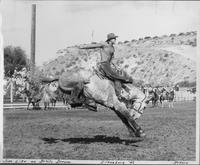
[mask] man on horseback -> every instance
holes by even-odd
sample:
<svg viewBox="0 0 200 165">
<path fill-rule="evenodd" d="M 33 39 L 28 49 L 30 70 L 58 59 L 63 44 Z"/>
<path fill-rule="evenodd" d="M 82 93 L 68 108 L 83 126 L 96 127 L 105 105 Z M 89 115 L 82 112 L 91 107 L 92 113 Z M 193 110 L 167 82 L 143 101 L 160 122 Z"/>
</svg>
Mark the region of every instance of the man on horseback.
<svg viewBox="0 0 200 165">
<path fill-rule="evenodd" d="M 80 49 L 91 49 L 100 48 L 101 50 L 101 62 L 99 63 L 99 67 L 101 71 L 102 69 L 104 73 L 107 78 L 114 82 L 115 86 L 116 95 L 117 95 L 119 99 L 125 99 L 121 97 L 121 92 L 122 88 L 125 89 L 126 92 L 129 92 L 129 89 L 124 86 L 123 87 L 123 83 L 132 83 L 133 81 L 134 80 L 125 73 L 125 72 L 122 74 L 119 73 L 121 72 L 117 70 L 115 66 L 112 62 L 113 57 L 114 59 L 114 54 L 115 50 L 113 45 L 116 43 L 116 38 L 119 37 L 114 34 L 114 33 L 110 33 L 107 35 L 107 39 L 106 42 L 94 44 L 87 45 L 85 46 L 81 46 Z M 114 68 L 112 66 L 113 64 Z"/>
<path fill-rule="evenodd" d="M 70 91 L 70 96 L 72 99 L 71 103 L 82 103 L 88 110 L 97 111 L 97 103 L 115 112 L 117 115 L 126 126 L 130 133 L 134 133 L 138 137 L 144 137 L 145 135 L 144 131 L 141 128 L 135 121 L 137 119 L 142 115 L 144 110 L 146 106 L 146 102 L 148 101 L 147 97 L 143 94 L 141 90 L 134 85 L 132 78 L 128 76 L 125 72 L 119 71 L 115 68 L 112 68 L 112 60 L 115 52 L 114 45 L 116 42 L 117 35 L 111 33 L 107 35 L 107 42 L 102 43 L 80 46 L 79 49 L 91 49 L 100 48 L 101 52 L 101 62 L 97 65 L 97 69 L 94 69 L 94 72 L 89 69 L 72 69 L 65 72 L 59 77 L 58 82 L 58 86 L 61 91 L 66 92 Z M 128 82 L 130 84 L 124 84 Z"/>
</svg>

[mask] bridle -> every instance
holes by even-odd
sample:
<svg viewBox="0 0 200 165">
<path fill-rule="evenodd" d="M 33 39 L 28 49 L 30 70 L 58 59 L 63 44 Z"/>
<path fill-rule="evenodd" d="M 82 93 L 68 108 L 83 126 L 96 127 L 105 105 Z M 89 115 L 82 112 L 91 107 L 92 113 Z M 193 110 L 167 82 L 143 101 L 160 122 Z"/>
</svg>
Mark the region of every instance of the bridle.
<svg viewBox="0 0 200 165">
<path fill-rule="evenodd" d="M 146 94 L 143 100 L 142 98 L 142 101 L 138 102 L 135 103 L 139 103 L 139 108 L 136 109 L 134 106 L 132 107 L 134 111 L 135 111 L 142 115 L 143 113 L 142 109 L 141 108 L 144 101 L 147 97 Z"/>
</svg>

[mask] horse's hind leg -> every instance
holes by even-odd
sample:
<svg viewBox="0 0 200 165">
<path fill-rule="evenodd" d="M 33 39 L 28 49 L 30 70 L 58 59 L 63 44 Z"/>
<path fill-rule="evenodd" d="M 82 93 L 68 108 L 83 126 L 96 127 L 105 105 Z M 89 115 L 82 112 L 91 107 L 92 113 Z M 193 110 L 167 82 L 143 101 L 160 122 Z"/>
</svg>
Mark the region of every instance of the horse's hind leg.
<svg viewBox="0 0 200 165">
<path fill-rule="evenodd" d="M 29 101 L 27 106 L 27 110 L 29 110 L 30 101 Z"/>
<path fill-rule="evenodd" d="M 115 112 L 119 118 L 120 118 L 127 128 L 131 136 L 136 135 L 134 136 L 140 137 L 144 137 L 145 135 L 143 131 L 140 126 L 136 123 L 134 119 L 131 119 L 127 120 L 125 116 L 118 111 L 115 111 Z"/>
<path fill-rule="evenodd" d="M 164 101 L 165 100 L 161 101 L 162 108 L 164 108 Z"/>
<path fill-rule="evenodd" d="M 127 128 L 131 136 L 133 136 L 133 132 L 134 134 L 134 135 L 138 137 L 142 137 L 146 136 L 144 132 L 140 126 L 138 125 L 134 119 L 131 118 L 133 117 L 129 117 L 129 119 L 128 119 L 120 112 L 119 111 L 115 111 L 115 112 L 119 118 L 120 118 Z"/>
<path fill-rule="evenodd" d="M 114 111 L 121 120 L 125 125 L 127 128 L 131 136 L 133 136 L 133 131 L 130 125 L 127 120 L 120 112 L 116 111 Z M 134 131 L 135 133 L 135 130 Z"/>
<path fill-rule="evenodd" d="M 168 104 L 170 110 L 171 107 L 171 103 L 169 99 Z"/>
<path fill-rule="evenodd" d="M 112 101 L 114 101 L 114 107 L 110 107 L 112 110 L 113 108 L 115 112 L 122 121 L 127 127 L 129 131 L 130 133 L 130 131 L 134 133 L 136 135 L 134 136 L 140 137 L 144 137 L 145 135 L 145 134 L 141 128 L 135 121 L 126 107 L 126 105 L 125 104 L 118 101 L 118 99 Z"/>
<path fill-rule="evenodd" d="M 47 106 L 46 102 L 44 102 L 44 110 L 46 110 Z"/>
</svg>

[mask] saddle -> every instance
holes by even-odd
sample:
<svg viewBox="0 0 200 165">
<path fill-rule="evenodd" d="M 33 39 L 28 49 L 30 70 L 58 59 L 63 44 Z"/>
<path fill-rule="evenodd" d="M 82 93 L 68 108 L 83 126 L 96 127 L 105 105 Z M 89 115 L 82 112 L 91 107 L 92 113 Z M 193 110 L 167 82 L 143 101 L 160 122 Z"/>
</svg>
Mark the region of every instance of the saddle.
<svg viewBox="0 0 200 165">
<path fill-rule="evenodd" d="M 124 97 L 122 93 L 125 92 L 128 94 L 129 94 L 129 89 L 123 84 L 125 83 L 119 80 L 120 79 L 115 79 L 116 76 L 114 77 L 111 76 L 111 74 L 107 74 L 108 70 L 106 72 L 105 68 L 102 67 L 101 63 L 99 63 L 98 62 L 96 70 L 94 67 L 94 71 L 99 78 L 102 79 L 107 79 L 113 82 L 115 91 L 117 96 L 120 101 L 125 103 L 127 106 L 128 107 L 135 101 L 133 100 L 129 100 Z M 117 71 L 121 80 L 123 75 L 124 79 L 128 79 L 130 78 L 127 74 L 127 73 L 121 70 L 117 70 L 116 73 Z"/>
<path fill-rule="evenodd" d="M 93 69 L 97 76 L 98 76 L 102 79 L 108 79 L 112 81 L 119 81 L 123 83 L 131 83 L 132 81 L 132 79 L 125 71 L 116 69 L 117 68 L 112 68 L 112 69 L 108 67 L 103 67 L 102 64 L 104 65 L 104 61 L 103 63 L 97 63 L 97 68 L 95 69 L 94 67 Z"/>
<path fill-rule="evenodd" d="M 94 73 L 101 79 L 109 79 L 106 75 L 106 74 L 102 68 L 100 64 L 101 63 L 97 63 L 96 68 L 94 66 L 93 69 Z"/>
</svg>

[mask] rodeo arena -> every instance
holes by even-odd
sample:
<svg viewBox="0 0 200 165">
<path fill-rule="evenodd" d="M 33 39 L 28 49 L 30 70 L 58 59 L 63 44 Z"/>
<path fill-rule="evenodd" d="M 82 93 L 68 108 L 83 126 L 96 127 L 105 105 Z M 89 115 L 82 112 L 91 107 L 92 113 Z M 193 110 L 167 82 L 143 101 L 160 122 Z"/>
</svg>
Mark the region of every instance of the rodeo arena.
<svg viewBox="0 0 200 165">
<path fill-rule="evenodd" d="M 115 43 L 119 35 L 112 32 L 105 34 L 105 42 L 76 45 L 62 50 L 66 55 L 59 56 L 61 60 L 56 59 L 52 62 L 46 63 L 43 69 L 37 67 L 35 60 L 37 57 L 35 40 L 36 24 L 36 4 L 32 4 L 31 31 L 31 47 L 30 58 L 24 66 L 19 68 L 19 63 L 12 63 L 11 54 L 16 50 L 19 56 L 20 49 L 11 47 L 4 48 L 3 106 L 3 158 L 1 162 L 7 163 L 72 164 L 194 164 L 198 161 L 197 134 L 196 136 L 197 124 L 196 100 L 197 95 L 196 88 L 196 63 L 190 59 L 180 55 L 175 51 L 175 47 L 180 47 L 181 53 L 186 49 L 193 53 L 196 48 L 196 31 L 192 32 L 152 37 L 119 43 Z M 56 72 L 57 62 L 66 66 L 61 73 Z M 192 80 L 193 85 L 179 83 L 187 78 Z M 156 44 L 169 46 L 171 50 L 161 50 Z M 156 71 L 156 67 L 166 72 L 157 76 L 153 75 Z M 168 78 L 176 75 L 176 82 Z M 123 55 L 132 51 L 136 51 L 129 56 Z M 172 72 L 182 67 L 186 70 L 180 69 L 176 74 Z M 95 53 L 99 55 L 99 59 L 95 57 Z M 152 80 L 147 82 L 147 76 Z M 170 44 L 174 44 L 173 51 Z M 142 62 L 136 60 L 144 58 Z M 133 69 L 139 67 L 137 71 Z M 167 81 L 158 81 L 162 79 Z M 112 63 L 111 60 L 117 63 Z M 184 76 L 186 77 L 179 81 Z"/>
<path fill-rule="evenodd" d="M 110 110 L 109 105 L 100 102 L 92 105 L 85 102 L 78 103 L 73 100 L 72 93 L 63 92 L 59 87 L 59 83 L 51 78 L 44 78 L 37 87 L 30 83 L 27 78 L 26 69 L 22 69 L 22 71 L 15 72 L 12 78 L 4 79 L 4 103 L 3 107 L 4 111 L 4 142 L 5 154 L 14 159 L 31 159 L 38 159 L 38 163 L 49 163 L 48 159 L 55 159 L 54 163 L 67 159 L 77 160 L 77 158 L 83 160 L 92 160 L 105 159 L 104 164 L 110 164 L 128 158 L 135 160 L 145 159 L 152 160 L 163 160 L 168 161 L 174 159 L 189 160 L 189 155 L 194 158 L 195 138 L 195 114 L 196 88 L 181 88 L 178 86 L 167 86 L 153 87 L 149 85 L 138 88 L 132 87 L 134 99 L 127 106 L 130 111 L 130 121 L 126 120 L 122 117 L 123 111 Z M 145 104 L 142 100 L 147 97 Z M 133 163 L 130 160 L 125 163 Z M 103 96 L 104 98 L 106 101 L 107 96 Z M 133 123 L 129 125 L 128 121 Z"/>
</svg>

